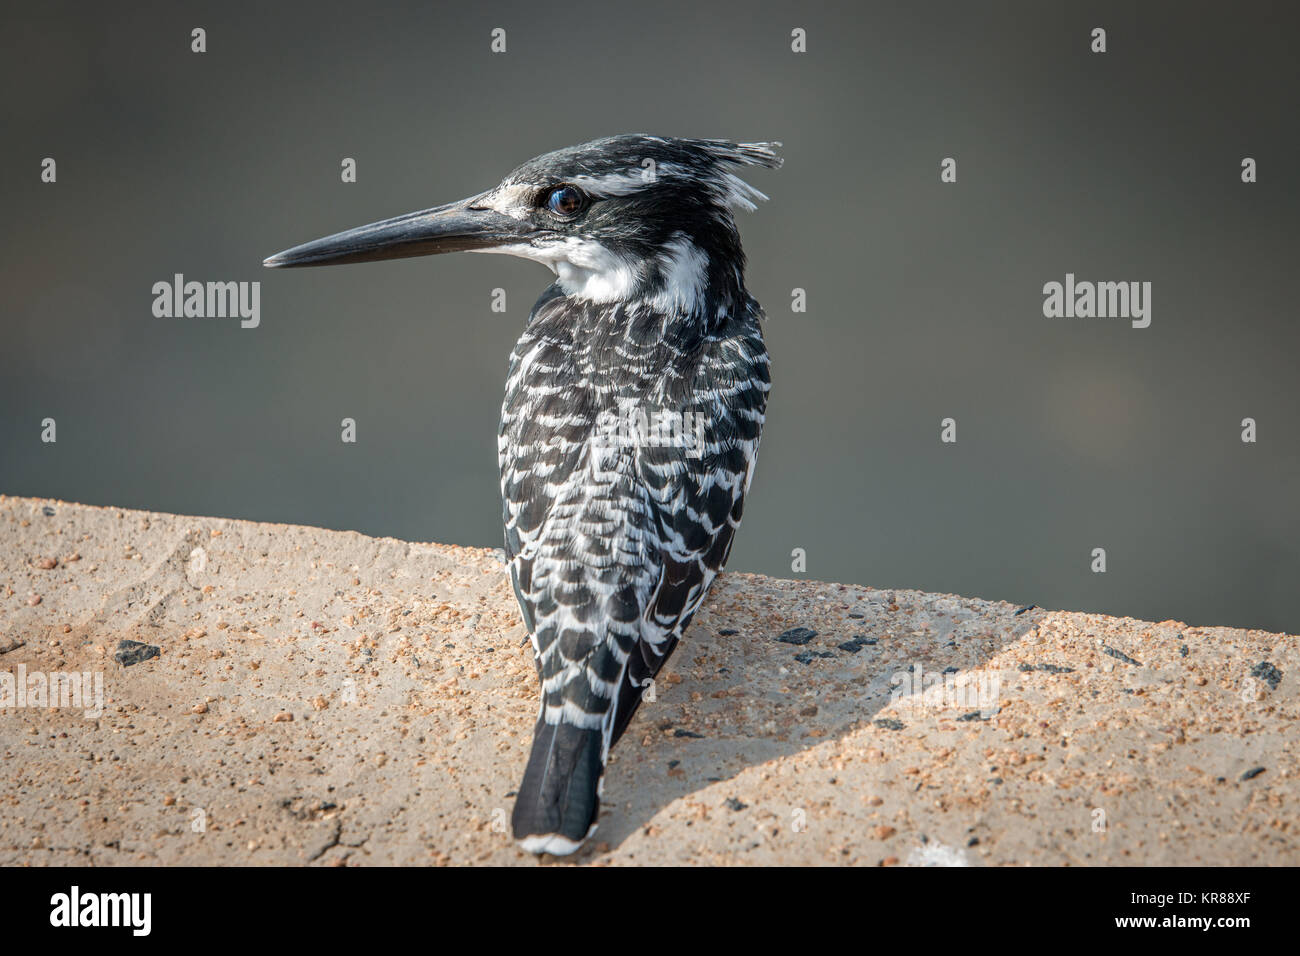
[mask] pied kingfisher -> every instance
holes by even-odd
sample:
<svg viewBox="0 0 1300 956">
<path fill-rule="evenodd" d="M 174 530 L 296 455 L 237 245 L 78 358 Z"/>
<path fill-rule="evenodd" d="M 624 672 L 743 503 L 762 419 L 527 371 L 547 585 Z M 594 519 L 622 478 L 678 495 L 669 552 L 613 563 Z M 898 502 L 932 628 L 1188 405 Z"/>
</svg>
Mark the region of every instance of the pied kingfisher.
<svg viewBox="0 0 1300 956">
<path fill-rule="evenodd" d="M 572 854 L 595 830 L 606 759 L 728 557 L 754 470 L 770 383 L 759 305 L 744 287 L 745 259 L 733 213 L 766 198 L 734 174 L 739 166 L 779 167 L 772 145 L 624 134 L 545 154 L 520 166 L 492 189 L 465 200 L 367 225 L 291 248 L 264 261 L 270 268 L 348 263 L 458 251 L 505 253 L 544 263 L 557 277 L 539 299 L 511 356 L 498 439 L 506 560 L 540 675 L 541 697 L 531 752 L 513 810 L 513 835 L 530 853 Z"/>
</svg>

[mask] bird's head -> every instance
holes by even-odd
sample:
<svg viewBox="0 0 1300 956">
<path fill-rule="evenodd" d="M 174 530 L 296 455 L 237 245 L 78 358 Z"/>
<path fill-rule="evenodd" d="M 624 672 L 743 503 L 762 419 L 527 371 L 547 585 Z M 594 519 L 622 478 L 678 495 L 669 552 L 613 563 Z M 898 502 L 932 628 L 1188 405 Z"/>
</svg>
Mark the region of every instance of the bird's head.
<svg viewBox="0 0 1300 956">
<path fill-rule="evenodd" d="M 738 208 L 752 210 L 765 196 L 739 178 L 734 170 L 744 166 L 778 167 L 781 162 L 768 143 L 738 144 L 723 141 L 624 135 L 597 140 L 540 156 L 516 168 L 495 187 L 469 199 L 356 228 L 286 250 L 264 261 L 268 267 L 312 266 L 399 258 L 457 251 L 505 253 L 543 262 L 557 274 L 559 287 L 567 295 L 596 302 L 647 301 L 665 311 L 693 311 L 703 307 L 707 290 L 738 292 L 742 285 L 744 260 L 733 212 Z"/>
</svg>

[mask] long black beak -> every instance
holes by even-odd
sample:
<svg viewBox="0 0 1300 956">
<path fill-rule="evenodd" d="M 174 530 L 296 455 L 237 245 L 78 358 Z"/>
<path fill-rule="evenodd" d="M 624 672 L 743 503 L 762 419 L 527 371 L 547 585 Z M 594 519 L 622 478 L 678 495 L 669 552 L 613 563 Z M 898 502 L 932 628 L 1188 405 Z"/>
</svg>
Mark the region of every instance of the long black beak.
<svg viewBox="0 0 1300 956">
<path fill-rule="evenodd" d="M 477 204 L 482 197 L 473 198 L 355 228 L 293 247 L 264 260 L 263 265 L 272 268 L 329 265 L 394 259 L 460 251 L 478 250 L 527 241 L 535 232 L 529 224 Z"/>
</svg>

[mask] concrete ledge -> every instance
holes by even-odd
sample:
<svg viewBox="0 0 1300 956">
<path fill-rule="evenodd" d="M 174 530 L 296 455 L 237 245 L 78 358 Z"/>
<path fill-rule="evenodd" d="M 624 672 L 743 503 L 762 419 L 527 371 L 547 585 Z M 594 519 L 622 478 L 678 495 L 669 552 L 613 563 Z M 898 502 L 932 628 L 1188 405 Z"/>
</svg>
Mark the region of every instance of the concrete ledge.
<svg viewBox="0 0 1300 956">
<path fill-rule="evenodd" d="M 26 677 L 23 705 L 0 710 L 0 865 L 533 863 L 510 842 L 505 826 L 527 750 L 536 704 L 532 658 L 496 551 L 404 542 L 310 528 L 110 509 L 0 496 L 0 673 Z M 955 596 L 725 574 L 611 760 L 599 833 L 575 863 L 894 864 L 1300 864 L 1296 636 L 1032 609 Z M 60 707 L 27 694 L 72 671 L 102 682 L 102 714 L 91 699 Z M 123 667 L 113 658 L 123 639 L 159 648 L 158 656 Z"/>
</svg>

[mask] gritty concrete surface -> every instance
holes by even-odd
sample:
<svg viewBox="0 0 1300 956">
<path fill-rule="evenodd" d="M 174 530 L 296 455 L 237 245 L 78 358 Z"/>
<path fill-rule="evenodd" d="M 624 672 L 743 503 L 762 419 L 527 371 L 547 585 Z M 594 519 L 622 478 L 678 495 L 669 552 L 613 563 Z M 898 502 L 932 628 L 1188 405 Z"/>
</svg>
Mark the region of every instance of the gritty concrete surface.
<svg viewBox="0 0 1300 956">
<path fill-rule="evenodd" d="M 505 832 L 535 713 L 536 676 L 498 552 L 382 539 L 319 529 L 130 511 L 0 496 L 0 676 L 11 673 L 9 707 L 0 711 L 0 865 L 161 863 L 189 865 L 532 864 Z M 955 596 L 725 574 L 611 759 L 598 835 L 572 862 L 584 864 L 1300 864 L 1296 636 L 1042 610 Z M 103 681 L 103 713 L 89 700 L 40 698 L 52 675 L 76 671 Z M 28 696 L 16 707 L 20 664 Z"/>
</svg>

